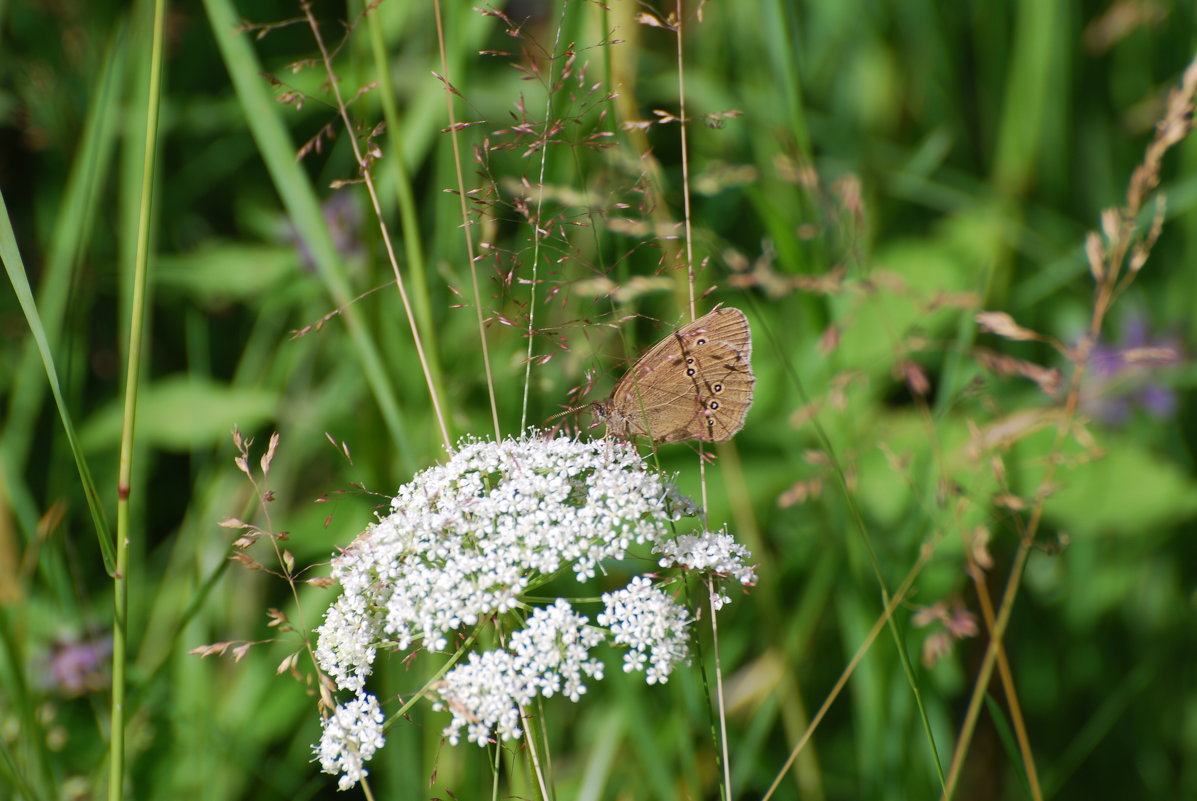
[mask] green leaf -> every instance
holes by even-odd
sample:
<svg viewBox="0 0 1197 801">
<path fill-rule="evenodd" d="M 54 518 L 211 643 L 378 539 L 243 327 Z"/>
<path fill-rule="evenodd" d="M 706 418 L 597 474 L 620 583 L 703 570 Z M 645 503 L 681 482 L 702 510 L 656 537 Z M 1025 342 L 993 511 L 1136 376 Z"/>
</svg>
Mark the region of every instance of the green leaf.
<svg viewBox="0 0 1197 801">
<path fill-rule="evenodd" d="M 107 571 L 111 574 L 115 571 L 116 563 L 113 536 L 109 528 L 90 469 L 84 456 L 85 448 L 76 434 L 68 406 L 62 394 L 54 359 L 27 276 L 4 200 L 0 194 L 0 257 L 26 320 L 30 332 L 37 346 L 47 378 L 76 466 L 98 538 Z M 116 424 L 119 436 L 120 419 L 118 414 Z"/>
<path fill-rule="evenodd" d="M 137 426 L 138 438 L 154 446 L 168 450 L 183 451 L 215 444 L 226 438 L 234 425 L 249 431 L 272 418 L 279 399 L 276 393 L 260 389 L 234 388 L 205 379 L 180 374 L 161 379 L 143 389 L 140 395 Z M 115 401 L 92 417 L 82 429 L 80 438 L 86 450 L 115 447 L 119 441 L 122 407 Z"/>
<path fill-rule="evenodd" d="M 1076 533 L 1091 532 L 1133 534 L 1179 522 L 1197 513 L 1197 483 L 1178 466 L 1132 440 L 1112 439 L 1107 436 L 1100 441 L 1107 454 L 1101 459 L 1058 474 L 1063 487 L 1047 501 L 1046 513 L 1059 525 Z"/>
<path fill-rule="evenodd" d="M 288 278 L 294 278 L 300 269 L 295 249 L 273 246 L 219 243 L 210 245 L 183 255 L 164 256 L 158 257 L 154 281 L 160 290 L 178 290 L 191 301 L 211 305 L 226 304 L 231 301 L 247 299 L 256 300 Z"/>
</svg>

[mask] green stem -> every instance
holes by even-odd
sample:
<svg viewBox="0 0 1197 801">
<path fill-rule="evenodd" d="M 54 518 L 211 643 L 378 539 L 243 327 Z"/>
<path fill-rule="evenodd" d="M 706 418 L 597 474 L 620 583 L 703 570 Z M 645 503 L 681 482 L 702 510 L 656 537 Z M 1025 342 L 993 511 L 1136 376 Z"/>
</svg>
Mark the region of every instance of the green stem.
<svg viewBox="0 0 1197 801">
<path fill-rule="evenodd" d="M 123 797 L 125 758 L 125 703 L 128 620 L 128 547 L 130 534 L 129 509 L 133 446 L 146 301 L 155 156 L 163 65 L 164 22 L 166 13 L 165 0 L 154 0 L 153 28 L 143 162 L 141 196 L 130 320 L 125 396 L 119 466 L 117 509 L 116 572 L 114 578 L 114 613 L 109 800 L 113 801 Z"/>
</svg>

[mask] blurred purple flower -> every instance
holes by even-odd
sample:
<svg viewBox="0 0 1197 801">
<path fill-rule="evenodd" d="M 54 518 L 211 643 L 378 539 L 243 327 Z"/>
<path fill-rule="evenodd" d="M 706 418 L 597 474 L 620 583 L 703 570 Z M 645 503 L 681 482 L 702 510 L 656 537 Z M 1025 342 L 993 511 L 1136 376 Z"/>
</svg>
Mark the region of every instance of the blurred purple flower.
<svg viewBox="0 0 1197 801">
<path fill-rule="evenodd" d="M 1174 337 L 1151 338 L 1147 318 L 1141 314 L 1134 314 L 1125 321 L 1121 338 L 1116 346 L 1098 340 L 1091 352 L 1081 400 L 1085 414 L 1111 425 L 1125 425 L 1137 406 L 1156 419 L 1170 419 L 1175 415 L 1177 406 L 1176 391 L 1158 380 L 1161 369 L 1178 365 L 1185 359 L 1179 340 Z"/>
<path fill-rule="evenodd" d="M 108 685 L 108 661 L 112 652 L 112 642 L 110 636 L 97 634 L 87 638 L 78 639 L 60 638 L 52 643 L 46 682 L 49 689 L 55 690 L 66 696 L 71 697 L 102 689 Z"/>
<path fill-rule="evenodd" d="M 356 200 L 350 192 L 341 191 L 333 194 L 322 205 L 322 212 L 336 250 L 347 261 L 354 261 L 364 253 L 360 235 L 362 220 L 362 213 Z M 284 237 L 285 241 L 293 243 L 298 250 L 301 263 L 305 270 L 314 273 L 316 269 L 315 261 L 305 239 L 293 222 L 289 222 Z"/>
</svg>

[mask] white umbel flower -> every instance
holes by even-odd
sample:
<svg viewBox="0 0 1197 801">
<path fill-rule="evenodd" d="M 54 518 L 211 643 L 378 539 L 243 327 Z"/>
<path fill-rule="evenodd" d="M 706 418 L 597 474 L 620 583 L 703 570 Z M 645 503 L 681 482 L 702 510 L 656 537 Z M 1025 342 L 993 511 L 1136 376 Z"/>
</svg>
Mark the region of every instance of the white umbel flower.
<svg viewBox="0 0 1197 801">
<path fill-rule="evenodd" d="M 606 610 L 596 618 L 599 624 L 610 628 L 612 641 L 629 647 L 624 657 L 624 672 L 645 670 L 647 684 L 665 683 L 674 667 L 688 658 L 687 631 L 690 618 L 685 608 L 671 599 L 665 592 L 653 586 L 646 577 L 635 577 L 626 588 L 601 596 Z"/>
<path fill-rule="evenodd" d="M 333 576 L 344 588 L 318 631 L 317 658 L 322 669 L 343 689 L 358 693 L 364 686 L 380 642 L 402 652 L 419 638 L 429 650 L 445 650 L 450 632 L 512 609 L 531 582 L 568 566 L 581 582 L 594 576 L 601 561 L 622 558 L 631 543 L 655 544 L 670 536 L 669 523 L 697 512 L 695 504 L 645 466 L 633 446 L 608 440 L 581 442 L 566 437 L 546 440 L 532 436 L 498 442 L 467 441 L 448 462 L 419 473 L 393 498 L 391 510 L 333 562 Z"/>
<path fill-rule="evenodd" d="M 718 579 L 732 579 L 745 586 L 754 585 L 756 580 L 755 567 L 746 563 L 750 555 L 746 547 L 736 542 L 734 538 L 725 531 L 714 532 L 704 531 L 696 535 L 683 534 L 674 539 L 661 542 L 653 549 L 662 555 L 659 561 L 661 567 L 680 567 L 685 569 L 708 572 Z M 720 585 L 717 581 L 712 584 L 712 600 L 717 611 L 730 602 L 731 598 L 713 589 Z"/>
<path fill-rule="evenodd" d="M 493 730 L 504 741 L 522 736 L 520 709 L 539 695 L 550 697 L 560 692 L 576 702 L 586 690 L 583 675 L 602 680 L 603 664 L 589 656 L 589 650 L 603 641 L 602 633 L 587 626 L 588 618 L 575 614 L 569 603 L 559 598 L 552 606 L 535 610 L 526 627 L 512 635 L 509 648 L 471 654 L 465 663 L 454 668 L 447 674 L 439 691 L 441 699 L 434 706 L 438 709 L 448 708 L 454 717 L 443 733 L 452 745 L 459 742 L 461 729 L 466 728 L 468 740 L 482 746 L 488 744 Z"/>
<path fill-rule="evenodd" d="M 369 774 L 363 764 L 372 758 L 376 750 L 384 745 L 382 726 L 384 719 L 376 698 L 369 694 L 362 694 L 346 704 L 337 707 L 334 712 L 322 721 L 322 737 L 315 750 L 323 771 L 332 774 L 341 774 L 338 783 L 338 790 L 347 790 Z"/>
<path fill-rule="evenodd" d="M 444 651 L 454 633 L 495 617 L 504 631 L 518 612 L 527 618 L 523 629 L 512 632 L 503 647 L 469 654 L 439 683 L 435 708 L 448 710 L 453 718 L 443 733 L 452 744 L 463 738 L 479 745 L 522 737 L 523 708 L 539 696 L 562 695 L 576 702 L 587 690 L 586 682 L 602 680 L 603 666 L 591 651 L 604 640 L 626 648 L 624 670 L 644 670 L 648 683 L 665 682 L 675 666 L 687 658 L 687 629 L 692 616 L 645 577 L 636 577 L 625 589 L 603 595 L 605 607 L 594 627 L 564 599 L 540 608 L 525 599 L 528 590 L 563 572 L 572 571 L 579 583 L 594 578 L 604 561 L 622 559 L 632 544 L 650 546 L 667 563 L 752 583 L 746 552 L 724 533 L 674 538 L 673 523 L 698 511 L 696 505 L 645 464 L 630 443 L 607 440 L 580 442 L 567 438 L 543 440 L 533 432 L 522 438 L 495 442 L 467 440 L 446 463 L 421 472 L 399 490 L 386 513 L 333 561 L 333 576 L 343 588 L 317 632 L 316 660 L 339 687 L 360 697 L 346 707 L 364 721 L 364 689 L 378 651 L 405 651 L 418 642 L 427 650 Z M 373 754 L 372 740 L 340 735 L 353 729 L 337 711 L 328 721 L 318 751 L 323 767 L 342 770 L 341 786 L 351 786 L 365 774 L 361 764 Z"/>
</svg>

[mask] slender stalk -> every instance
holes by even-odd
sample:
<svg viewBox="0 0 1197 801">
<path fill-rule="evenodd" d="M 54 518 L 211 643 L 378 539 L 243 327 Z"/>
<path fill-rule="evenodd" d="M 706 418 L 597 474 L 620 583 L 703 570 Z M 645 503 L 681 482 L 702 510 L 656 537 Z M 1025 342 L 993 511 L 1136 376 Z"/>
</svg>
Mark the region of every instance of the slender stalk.
<svg viewBox="0 0 1197 801">
<path fill-rule="evenodd" d="M 560 48 L 561 36 L 565 23 L 563 6 L 562 15 L 556 30 L 553 49 L 548 61 L 545 108 L 537 185 L 538 193 L 534 218 L 532 222 L 533 250 L 529 288 L 527 343 L 520 422 L 521 430 L 526 428 L 531 379 L 531 371 L 533 358 L 536 306 L 536 292 L 539 281 L 539 271 L 544 229 L 541 225 L 545 193 L 544 189 L 547 164 L 549 134 L 552 127 L 554 82 L 553 77 Z"/>
<path fill-rule="evenodd" d="M 695 291 L 696 275 L 694 269 L 689 161 L 688 152 L 685 73 L 684 40 L 683 36 L 684 24 L 684 5 L 682 0 L 677 0 L 676 6 L 677 24 L 676 52 L 677 60 L 679 107 L 679 139 L 682 174 L 682 186 L 684 234 L 689 293 L 689 308 L 691 321 L 697 319 L 695 300 Z M 705 507 L 705 485 L 704 487 L 704 509 Z"/>
<path fill-rule="evenodd" d="M 481 306 L 482 302 L 477 273 L 477 262 L 466 200 L 458 127 L 455 115 L 453 98 L 455 90 L 449 80 L 443 17 L 440 0 L 434 0 L 434 5 L 438 42 L 446 100 L 450 134 L 453 149 L 463 230 L 471 274 L 476 321 L 480 342 L 494 430 L 496 439 L 502 438 L 488 344 Z"/>
<path fill-rule="evenodd" d="M 1106 228 L 1107 242 L 1095 237 L 1089 255 L 1091 272 L 1095 280 L 1095 294 L 1088 333 L 1069 354 L 1074 366 L 1050 454 L 1059 454 L 1073 429 L 1089 358 L 1112 304 L 1143 267 L 1159 230 L 1159 220 L 1145 236 L 1136 237 L 1136 222 L 1148 197 L 1158 185 L 1161 161 L 1165 153 L 1185 138 L 1193 129 L 1193 105 L 1197 90 L 1197 57 L 1186 68 L 1181 85 L 1171 93 L 1164 116 L 1128 184 L 1127 201 L 1124 207 L 1107 211 L 1111 224 Z M 982 699 L 993 670 L 1002 654 L 1002 643 L 1030 553 L 1042 523 L 1048 492 L 1044 491 L 1053 484 L 1060 460 L 1048 459 L 1007 583 L 999 610 L 991 628 L 990 641 L 973 690 L 942 797 L 945 801 L 953 796 L 979 715 Z M 1020 735 L 1020 743 L 1033 796 L 1041 797 L 1037 776 L 1029 752 Z M 1021 715 L 1014 718 L 1017 732 L 1021 726 Z"/>
<path fill-rule="evenodd" d="M 706 586 L 712 636 L 712 648 L 715 668 L 716 696 L 720 729 L 720 743 L 722 755 L 723 779 L 726 801 L 732 801 L 732 794 L 730 770 L 730 755 L 728 745 L 726 718 L 726 704 L 722 676 L 722 672 L 718 636 L 717 611 L 715 604 L 715 589 L 713 579 L 708 577 Z"/>
<path fill-rule="evenodd" d="M 123 797 L 125 762 L 125 701 L 128 640 L 128 547 L 130 539 L 130 495 L 137 402 L 148 283 L 148 271 L 155 159 L 163 65 L 163 51 L 166 10 L 165 0 L 155 0 L 154 7 L 140 209 L 139 213 L 127 356 L 123 419 L 119 463 L 116 534 L 116 570 L 114 578 L 114 614 L 109 789 L 108 798 L 112 801 Z"/>
<path fill-rule="evenodd" d="M 885 609 L 859 647 L 802 735 L 761 800 L 766 801 L 771 798 L 822 720 L 845 686 L 847 682 L 884 628 L 889 625 L 894 612 L 905 599 L 909 590 L 932 554 L 932 549 L 924 547 L 920 552 L 920 557 L 889 601 Z"/>
<path fill-rule="evenodd" d="M 368 159 L 363 154 L 336 76 L 332 68 L 331 57 L 322 37 L 310 3 L 305 0 L 301 5 L 320 52 L 330 88 L 334 95 L 339 113 L 370 198 L 405 313 L 407 317 L 418 359 L 422 370 L 444 446 L 448 451 L 452 445 L 438 392 L 424 348 L 422 338 L 400 269 L 388 228 L 383 217 L 381 206 Z"/>
<path fill-rule="evenodd" d="M 676 0 L 676 54 L 678 77 L 679 110 L 678 115 L 679 134 L 682 174 L 683 217 L 689 312 L 691 321 L 697 320 L 695 291 L 696 279 L 693 252 L 691 204 L 691 186 L 688 153 L 684 44 L 683 32 L 684 8 L 682 0 Z M 709 505 L 704 442 L 697 442 L 701 494 L 704 524 Z"/>
<path fill-rule="evenodd" d="M 423 245 L 411 175 L 403 154 L 403 135 L 406 131 L 396 100 L 397 94 L 391 74 L 379 13 L 369 8 L 366 18 L 379 88 L 379 97 L 387 127 L 386 135 L 391 156 L 384 162 L 384 169 L 389 169 L 394 186 L 408 273 L 412 280 L 411 292 L 417 321 L 420 326 L 430 356 L 429 365 L 438 396 L 445 396 L 443 370 L 438 357 L 437 331 L 432 316 L 430 293 L 427 276 L 429 271 Z"/>
<path fill-rule="evenodd" d="M 1006 653 L 999 640 L 994 640 L 997 645 L 995 651 L 999 675 L 1006 698 L 1012 725 L 1026 772 L 1030 793 L 1037 801 L 1043 797 L 1031 747 L 1014 681 L 1014 677 Z M 969 572 L 973 580 L 987 628 L 992 632 L 997 627 L 993 603 L 984 579 L 984 573 L 972 562 L 971 553 L 967 548 L 965 553 L 969 555 Z"/>
<path fill-rule="evenodd" d="M 410 445 L 404 410 L 400 405 L 390 371 L 386 369 L 366 320 L 354 303 L 348 274 L 335 246 L 311 180 L 296 157 L 296 151 L 279 112 L 280 105 L 267 89 L 261 77 L 265 69 L 245 36 L 228 35 L 238 29 L 242 21 L 230 0 L 203 0 L 203 5 L 217 46 L 241 106 L 246 124 L 256 143 L 258 152 L 284 207 L 311 251 L 319 280 L 335 306 L 342 312 L 353 356 L 359 365 L 390 436 L 400 468 L 408 474 L 418 470 L 417 450 Z"/>
<path fill-rule="evenodd" d="M 549 791 L 540 756 L 536 743 L 536 738 L 534 734 L 529 731 L 525 739 L 530 757 L 531 766 L 541 795 L 539 796 L 545 801 L 549 801 L 553 798 Z"/>
<path fill-rule="evenodd" d="M 1024 538 L 1016 554 L 998 616 L 991 629 L 990 643 L 977 676 L 956 747 L 941 798 L 945 801 L 953 796 L 980 712 L 982 701 L 994 667 L 1000 643 L 1008 624 L 1030 549 L 1030 541 Z"/>
</svg>

